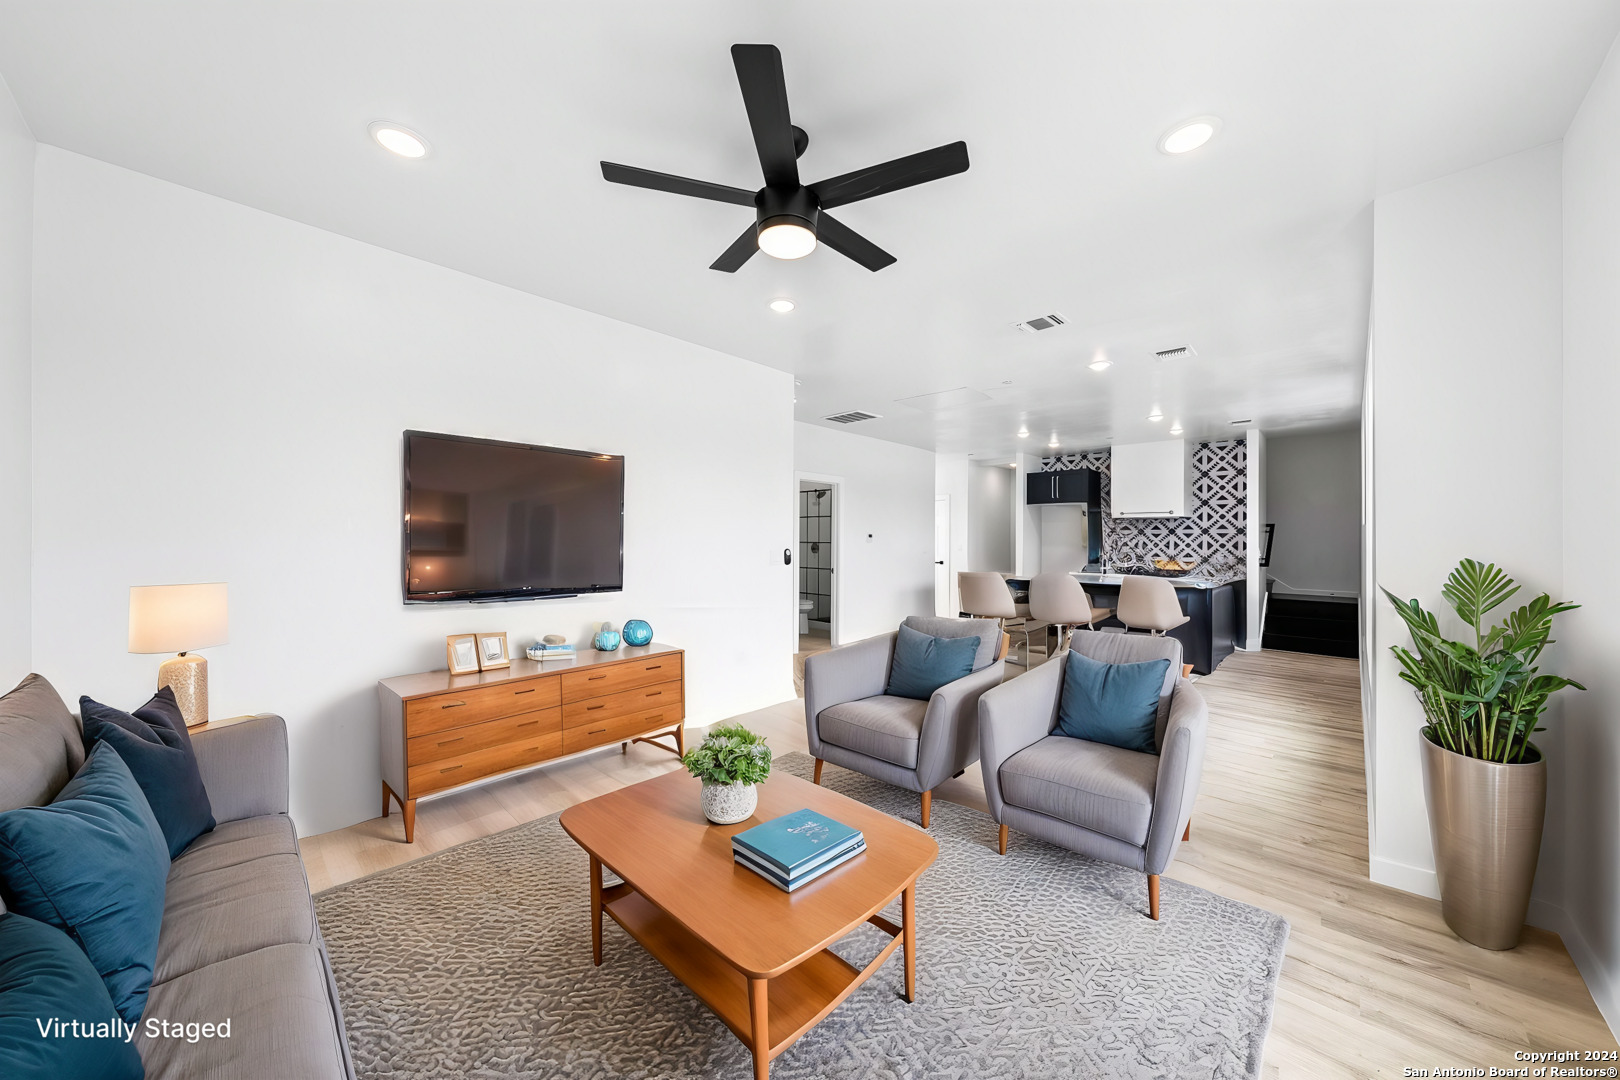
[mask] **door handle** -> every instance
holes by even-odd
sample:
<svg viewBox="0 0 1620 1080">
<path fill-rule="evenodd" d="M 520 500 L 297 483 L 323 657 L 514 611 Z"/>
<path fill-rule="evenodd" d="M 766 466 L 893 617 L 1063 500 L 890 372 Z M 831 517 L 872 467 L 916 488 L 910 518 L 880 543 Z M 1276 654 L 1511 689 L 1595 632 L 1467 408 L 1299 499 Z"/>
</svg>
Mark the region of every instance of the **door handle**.
<svg viewBox="0 0 1620 1080">
<path fill-rule="evenodd" d="M 935 565 L 945 565 L 945 560 L 935 560 Z"/>
<path fill-rule="evenodd" d="M 784 548 L 783 556 L 785 565 L 791 565 L 792 561 L 791 554 L 791 550 L 787 548 Z"/>
</svg>

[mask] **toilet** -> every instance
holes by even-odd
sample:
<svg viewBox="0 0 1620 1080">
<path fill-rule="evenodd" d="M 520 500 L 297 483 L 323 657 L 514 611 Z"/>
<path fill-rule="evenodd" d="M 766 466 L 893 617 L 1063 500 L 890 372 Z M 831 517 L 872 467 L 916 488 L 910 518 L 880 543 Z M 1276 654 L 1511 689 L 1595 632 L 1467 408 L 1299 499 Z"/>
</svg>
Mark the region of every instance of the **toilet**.
<svg viewBox="0 0 1620 1080">
<path fill-rule="evenodd" d="M 814 608 L 814 599 L 802 597 L 799 603 L 798 633 L 802 636 L 809 633 L 809 622 L 810 614 Z"/>
</svg>

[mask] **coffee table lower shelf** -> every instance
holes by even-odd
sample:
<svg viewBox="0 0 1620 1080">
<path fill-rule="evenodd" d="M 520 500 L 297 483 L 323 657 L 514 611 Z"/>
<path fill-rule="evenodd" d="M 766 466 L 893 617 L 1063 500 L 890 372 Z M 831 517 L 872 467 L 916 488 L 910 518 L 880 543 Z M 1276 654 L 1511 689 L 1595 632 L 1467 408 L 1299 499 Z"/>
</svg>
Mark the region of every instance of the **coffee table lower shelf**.
<svg viewBox="0 0 1620 1080">
<path fill-rule="evenodd" d="M 769 979 L 750 979 L 694 934 L 623 882 L 600 890 L 602 908 L 633 938 L 701 999 L 755 1055 L 756 1075 L 767 1075 L 768 1063 L 822 1019 L 877 970 L 905 940 L 907 929 L 878 914 L 867 920 L 892 938 L 864 969 L 857 969 L 827 948 L 813 954 L 795 966 Z M 909 963 L 906 999 L 911 1000 L 913 989 Z M 755 1036 L 763 1027 L 762 1040 Z"/>
</svg>

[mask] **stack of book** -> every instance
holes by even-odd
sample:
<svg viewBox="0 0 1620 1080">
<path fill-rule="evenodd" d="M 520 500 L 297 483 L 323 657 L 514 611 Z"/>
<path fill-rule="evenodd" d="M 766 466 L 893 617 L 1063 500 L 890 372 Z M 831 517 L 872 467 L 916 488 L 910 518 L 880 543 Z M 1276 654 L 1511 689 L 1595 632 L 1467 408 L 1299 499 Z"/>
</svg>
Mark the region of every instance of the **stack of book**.
<svg viewBox="0 0 1620 1080">
<path fill-rule="evenodd" d="M 866 851 L 864 836 L 860 831 L 805 809 L 769 821 L 734 835 L 732 841 L 734 861 L 790 892 Z"/>
<path fill-rule="evenodd" d="M 549 645 L 538 642 L 527 650 L 527 656 L 532 660 L 540 661 L 569 660 L 576 659 L 577 653 L 573 644 Z"/>
</svg>

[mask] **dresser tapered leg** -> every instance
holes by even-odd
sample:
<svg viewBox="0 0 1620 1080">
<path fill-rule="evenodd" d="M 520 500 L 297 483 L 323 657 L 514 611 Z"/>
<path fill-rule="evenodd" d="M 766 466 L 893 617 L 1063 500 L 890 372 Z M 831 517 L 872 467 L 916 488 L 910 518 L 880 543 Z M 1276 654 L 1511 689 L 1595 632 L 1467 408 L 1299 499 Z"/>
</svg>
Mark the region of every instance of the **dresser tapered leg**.
<svg viewBox="0 0 1620 1080">
<path fill-rule="evenodd" d="M 381 816 L 386 819 L 390 816 L 391 810 L 390 799 L 391 801 L 391 792 L 386 782 L 382 783 L 382 812 Z"/>
<path fill-rule="evenodd" d="M 414 842 L 414 833 L 416 814 L 416 799 L 403 800 L 401 804 L 405 835 L 405 842 L 409 844 Z"/>
</svg>

